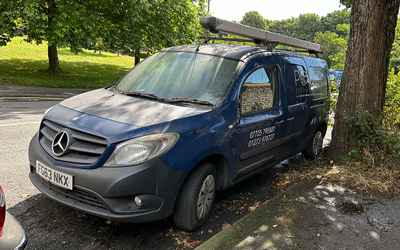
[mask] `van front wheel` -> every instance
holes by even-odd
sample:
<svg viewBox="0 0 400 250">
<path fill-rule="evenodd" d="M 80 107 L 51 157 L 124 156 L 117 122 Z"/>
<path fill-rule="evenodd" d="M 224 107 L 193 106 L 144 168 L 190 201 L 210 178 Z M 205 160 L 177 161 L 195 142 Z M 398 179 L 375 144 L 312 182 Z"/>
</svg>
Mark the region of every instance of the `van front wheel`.
<svg viewBox="0 0 400 250">
<path fill-rule="evenodd" d="M 317 159 L 320 154 L 322 150 L 323 142 L 323 136 L 322 131 L 319 130 L 315 132 L 311 141 L 303 152 L 305 159 L 309 160 L 313 160 Z"/>
<path fill-rule="evenodd" d="M 192 231 L 196 229 L 206 222 L 210 213 L 215 198 L 216 186 L 216 172 L 214 166 L 210 164 L 205 164 L 198 167 L 198 168 L 189 178 L 185 184 L 177 204 L 174 219 L 175 225 L 180 228 L 188 231 Z"/>
</svg>

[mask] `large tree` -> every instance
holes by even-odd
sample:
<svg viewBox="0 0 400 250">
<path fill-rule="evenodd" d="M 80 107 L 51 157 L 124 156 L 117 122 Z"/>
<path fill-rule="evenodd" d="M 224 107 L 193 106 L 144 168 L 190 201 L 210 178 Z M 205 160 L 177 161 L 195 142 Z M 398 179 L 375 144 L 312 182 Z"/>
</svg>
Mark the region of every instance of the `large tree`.
<svg viewBox="0 0 400 250">
<path fill-rule="evenodd" d="M 240 23 L 244 25 L 262 29 L 266 29 L 267 27 L 267 22 L 264 18 L 259 12 L 255 11 L 251 11 L 246 13 L 245 14 Z"/>
<path fill-rule="evenodd" d="M 349 117 L 353 116 L 358 112 L 367 112 L 377 119 L 380 119 L 383 111 L 390 54 L 392 48 L 399 9 L 400 0 L 352 0 L 350 36 L 346 60 L 345 72 L 341 87 L 336 113 L 332 145 L 335 150 L 344 153 L 349 151 L 354 143 L 350 135 L 350 127 L 346 122 Z"/>
<path fill-rule="evenodd" d="M 121 0 L 116 4 L 113 0 L 109 0 L 107 9 L 111 9 L 111 11 L 106 10 L 104 11 L 107 22 L 107 32 L 102 34 L 106 47 L 112 50 L 130 54 L 134 57 L 135 65 L 146 54 L 150 54 L 162 48 L 180 44 L 191 43 L 196 38 L 200 31 L 199 20 L 200 13 L 202 13 L 204 5 L 200 4 L 196 5 L 190 0 Z"/>
<path fill-rule="evenodd" d="M 56 73 L 60 70 L 58 52 L 57 47 L 68 47 L 76 51 L 83 47 L 87 47 L 94 43 L 96 36 L 96 31 L 95 27 L 101 23 L 102 18 L 97 13 L 97 6 L 101 5 L 101 0 L 87 0 L 83 1 L 71 0 L 25 0 L 22 5 L 20 15 L 22 22 L 23 29 L 28 41 L 38 43 L 47 42 L 48 46 L 49 73 Z"/>
</svg>

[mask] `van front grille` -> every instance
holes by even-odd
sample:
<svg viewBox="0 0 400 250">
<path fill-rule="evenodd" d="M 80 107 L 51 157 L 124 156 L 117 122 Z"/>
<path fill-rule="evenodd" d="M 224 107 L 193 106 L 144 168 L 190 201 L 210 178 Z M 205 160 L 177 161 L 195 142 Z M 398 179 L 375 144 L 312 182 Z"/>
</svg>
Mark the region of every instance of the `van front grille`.
<svg viewBox="0 0 400 250">
<path fill-rule="evenodd" d="M 68 162 L 81 164 L 88 165 L 95 164 L 104 152 L 107 146 L 107 142 L 104 138 L 75 130 L 63 126 L 48 120 L 44 120 L 41 125 L 40 130 L 39 139 L 40 143 L 47 153 L 57 160 Z M 71 141 L 67 151 L 62 156 L 57 156 L 53 153 L 52 146 L 53 141 L 57 134 L 62 131 L 67 131 L 71 138 L 70 139 Z"/>
</svg>

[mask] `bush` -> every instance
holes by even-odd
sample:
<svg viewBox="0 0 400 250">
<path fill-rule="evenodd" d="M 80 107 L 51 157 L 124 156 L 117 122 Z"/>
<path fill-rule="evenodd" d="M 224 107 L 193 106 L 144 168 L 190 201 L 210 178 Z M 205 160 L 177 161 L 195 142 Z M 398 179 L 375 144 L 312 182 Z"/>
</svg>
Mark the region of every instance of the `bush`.
<svg viewBox="0 0 400 250">
<path fill-rule="evenodd" d="M 374 116 L 367 112 L 360 112 L 346 119 L 346 123 L 350 130 L 350 136 L 354 141 L 355 148 L 349 153 L 350 158 L 366 161 L 372 165 L 376 165 L 376 163 L 385 164 L 389 161 L 400 161 L 400 134 L 398 130 L 388 129 L 382 126 L 381 119 L 377 119 Z"/>
<path fill-rule="evenodd" d="M 330 93 L 330 113 L 334 114 L 333 113 L 335 112 L 338 98 L 338 90 L 336 86 L 336 81 L 332 80 L 329 81 Z"/>
<path fill-rule="evenodd" d="M 386 96 L 384 110 L 384 126 L 388 129 L 398 131 L 400 130 L 400 73 L 396 75 L 392 70 L 389 75 L 387 83 Z"/>
</svg>

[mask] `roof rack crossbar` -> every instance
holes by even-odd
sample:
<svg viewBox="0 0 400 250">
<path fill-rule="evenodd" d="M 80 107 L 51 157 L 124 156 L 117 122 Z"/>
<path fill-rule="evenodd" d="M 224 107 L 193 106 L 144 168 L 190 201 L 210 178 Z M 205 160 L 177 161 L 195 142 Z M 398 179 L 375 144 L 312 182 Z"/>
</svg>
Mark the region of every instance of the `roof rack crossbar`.
<svg viewBox="0 0 400 250">
<path fill-rule="evenodd" d="M 208 42 L 216 40 L 223 41 L 241 42 L 249 42 L 251 43 L 255 41 L 253 39 L 243 38 L 232 38 L 220 36 L 216 37 L 217 36 L 205 36 L 204 38 L 203 36 L 204 43 L 208 43 Z"/>
<path fill-rule="evenodd" d="M 303 40 L 280 34 L 236 23 L 227 21 L 210 16 L 201 18 L 201 23 L 204 28 L 213 33 L 219 34 L 224 33 L 236 35 L 248 38 L 252 40 L 256 43 L 268 46 L 280 44 L 292 47 L 303 49 L 312 53 L 322 53 L 321 46 L 318 44 Z"/>
</svg>

